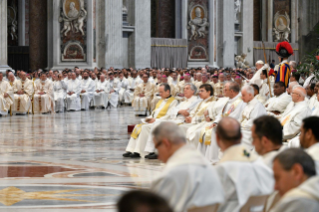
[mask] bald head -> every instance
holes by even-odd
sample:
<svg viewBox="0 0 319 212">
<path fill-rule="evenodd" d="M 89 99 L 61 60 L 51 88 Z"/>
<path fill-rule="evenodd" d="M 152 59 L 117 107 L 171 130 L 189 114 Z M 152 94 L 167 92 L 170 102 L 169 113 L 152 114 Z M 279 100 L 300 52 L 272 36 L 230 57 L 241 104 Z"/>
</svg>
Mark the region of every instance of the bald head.
<svg viewBox="0 0 319 212">
<path fill-rule="evenodd" d="M 216 129 L 216 134 L 217 142 L 219 146 L 222 150 L 223 151 L 227 149 L 229 147 L 240 143 L 242 138 L 241 129 L 239 122 L 235 119 L 234 118 L 226 117 L 227 118 L 223 118 L 219 123 Z"/>
<path fill-rule="evenodd" d="M 186 143 L 185 133 L 180 129 L 178 125 L 172 122 L 163 122 L 157 126 L 152 133 L 155 140 L 158 141 L 159 141 L 165 138 L 170 142 L 173 144 L 177 144 Z"/>
<path fill-rule="evenodd" d="M 294 103 L 301 102 L 305 100 L 306 94 L 306 90 L 302 87 L 298 85 L 294 87 L 292 93 L 292 99 Z"/>
<path fill-rule="evenodd" d="M 299 82 L 293 81 L 295 82 L 291 82 L 290 81 L 289 86 L 287 90 L 287 92 L 290 96 L 291 94 L 291 93 L 294 87 L 300 84 L 297 83 Z"/>
</svg>

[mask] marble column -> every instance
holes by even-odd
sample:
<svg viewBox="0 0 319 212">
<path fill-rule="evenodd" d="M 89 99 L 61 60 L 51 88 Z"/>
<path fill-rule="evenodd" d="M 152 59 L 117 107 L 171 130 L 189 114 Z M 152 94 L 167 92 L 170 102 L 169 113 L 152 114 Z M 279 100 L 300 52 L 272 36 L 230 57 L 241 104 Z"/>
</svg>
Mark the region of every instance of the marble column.
<svg viewBox="0 0 319 212">
<path fill-rule="evenodd" d="M 243 16 L 242 25 L 242 30 L 243 34 L 242 41 L 242 52 L 246 54 L 247 54 L 246 60 L 248 61 L 251 66 L 254 66 L 253 61 L 253 17 L 253 0 L 243 0 L 242 3 L 243 3 L 242 12 L 242 18 Z"/>
<path fill-rule="evenodd" d="M 175 0 L 175 38 L 180 39 L 182 37 L 181 34 L 182 25 L 181 24 L 181 0 Z"/>
<path fill-rule="evenodd" d="M 222 13 L 223 21 L 223 39 L 221 44 L 223 44 L 223 62 L 222 66 L 225 67 L 234 67 L 235 42 L 234 37 L 235 32 L 234 27 L 235 29 L 235 19 L 234 4 L 234 0 L 222 0 L 223 4 L 223 15 Z"/>
<path fill-rule="evenodd" d="M 105 42 L 105 51 L 104 66 L 107 68 L 111 67 L 122 68 L 122 12 L 122 1 L 116 0 L 105 0 L 105 20 L 104 24 L 105 28 L 104 36 Z"/>
<path fill-rule="evenodd" d="M 291 0 L 291 39 L 291 43 L 295 43 L 296 41 L 296 24 L 297 20 L 295 19 L 297 19 L 296 6 L 296 0 Z"/>
<path fill-rule="evenodd" d="M 209 21 L 210 25 L 209 30 L 209 66 L 211 67 L 215 67 L 217 66 L 214 60 L 215 56 L 215 45 L 217 45 L 213 42 L 215 42 L 215 35 L 214 31 L 215 27 L 215 8 L 214 1 L 212 0 L 210 1 L 209 2 Z"/>
<path fill-rule="evenodd" d="M 40 68 L 43 69 L 47 67 L 47 11 L 47 1 L 41 0 L 31 0 L 29 7 L 29 13 L 30 19 L 29 23 L 30 25 L 29 29 L 30 41 L 30 50 L 29 54 L 30 62 L 30 66 L 31 70 L 35 70 Z"/>
<path fill-rule="evenodd" d="M 273 42 L 273 16 L 274 18 L 273 11 L 273 0 L 269 0 L 268 3 L 268 33 L 267 31 L 268 37 L 268 42 Z"/>
<path fill-rule="evenodd" d="M 267 7 L 267 1 L 262 1 L 262 10 L 261 8 L 262 16 L 262 41 L 267 41 L 267 15 L 266 11 Z"/>
<path fill-rule="evenodd" d="M 25 46 L 25 0 L 19 0 L 18 3 L 18 38 L 19 46 Z"/>
<path fill-rule="evenodd" d="M 7 37 L 8 37 L 7 32 L 7 0 L 1 0 L 0 3 L 0 28 L 1 26 L 0 35 L 0 72 L 4 72 L 8 69 L 12 69 L 7 65 L 8 61 L 7 44 L 8 46 Z"/>
</svg>

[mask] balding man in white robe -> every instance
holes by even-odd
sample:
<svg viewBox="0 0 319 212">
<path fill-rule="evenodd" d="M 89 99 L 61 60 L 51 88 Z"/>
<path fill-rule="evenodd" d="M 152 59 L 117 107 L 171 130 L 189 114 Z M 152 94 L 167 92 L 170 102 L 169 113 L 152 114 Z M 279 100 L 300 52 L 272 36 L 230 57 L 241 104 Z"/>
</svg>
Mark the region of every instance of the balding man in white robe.
<svg viewBox="0 0 319 212">
<path fill-rule="evenodd" d="M 90 103 L 94 95 L 95 87 L 95 82 L 90 79 L 92 78 L 89 78 L 88 72 L 84 72 L 83 74 L 83 78 L 81 82 L 81 90 L 80 94 L 81 100 L 81 109 L 84 110 L 88 110 L 89 108 Z"/>
<path fill-rule="evenodd" d="M 52 81 L 48 80 L 45 73 L 42 73 L 40 77 L 41 80 L 40 80 L 35 83 L 34 106 L 34 113 L 37 114 L 45 114 L 51 112 L 55 112 L 54 92 L 53 85 Z"/>
<path fill-rule="evenodd" d="M 105 79 L 105 75 L 103 73 L 100 77 L 100 81 L 98 81 L 95 90 L 93 100 L 93 105 L 94 107 L 98 107 L 107 108 L 109 99 L 109 88 L 108 83 Z"/>
<path fill-rule="evenodd" d="M 158 103 L 155 109 L 150 116 L 143 120 L 143 124 L 136 125 L 131 135 L 131 137 L 127 146 L 125 155 L 123 153 L 123 157 L 139 158 L 142 156 L 146 155 L 145 148 L 149 134 L 151 133 L 152 125 L 158 120 L 166 120 L 170 119 L 171 111 L 177 106 L 178 102 L 175 98 L 171 96 L 170 92 L 170 88 L 168 84 L 163 84 L 160 88 L 160 92 L 162 99 Z"/>
<path fill-rule="evenodd" d="M 26 77 L 26 72 L 21 72 L 23 73 L 20 73 L 21 80 L 14 80 L 13 86 L 14 92 L 14 101 L 13 112 L 17 114 L 24 114 L 32 112 L 32 105 L 31 100 L 34 93 L 34 89 L 33 82 Z M 13 73 L 9 73 L 9 79 L 10 78 L 14 76 L 10 76 Z"/>
<path fill-rule="evenodd" d="M 218 211 L 223 212 L 238 212 L 251 196 L 270 195 L 273 191 L 274 182 L 272 170 L 264 164 L 260 158 L 244 146 L 240 144 L 242 135 L 241 136 L 240 123 L 235 119 L 228 117 L 222 119 L 219 123 L 216 129 L 216 137 L 218 145 L 223 153 L 223 155 L 220 161 L 216 167 L 217 172 L 219 176 L 224 189 L 226 201 L 222 204 L 221 204 Z"/>
<path fill-rule="evenodd" d="M 77 111 L 81 110 L 81 101 L 80 97 L 81 89 L 81 84 L 80 80 L 78 80 L 75 73 L 73 72 L 71 75 L 72 79 L 70 80 L 68 80 L 68 85 L 66 101 L 67 103 L 67 111 Z"/>
<path fill-rule="evenodd" d="M 249 84 L 255 84 L 260 87 L 261 87 L 263 83 L 263 79 L 261 79 L 261 76 L 260 76 L 264 69 L 268 70 L 269 66 L 268 64 L 263 64 L 265 63 L 261 60 L 258 60 L 255 65 L 257 70 L 257 71 L 253 77 L 249 80 Z"/>
<path fill-rule="evenodd" d="M 109 102 L 111 106 L 112 107 L 116 108 L 118 106 L 119 98 L 119 92 L 121 88 L 121 85 L 118 80 L 115 79 L 113 73 L 109 74 Z"/>
<path fill-rule="evenodd" d="M 204 211 L 214 211 L 216 205 L 221 204 L 224 200 L 224 193 L 219 179 L 218 178 L 216 171 L 202 155 L 194 149 L 186 145 L 186 139 L 184 133 L 176 124 L 169 122 L 162 122 L 153 132 L 154 144 L 157 148 L 160 160 L 166 164 L 159 177 L 154 180 L 151 186 L 151 190 L 166 199 L 174 210 L 180 212 L 192 209 L 200 208 Z"/>
<path fill-rule="evenodd" d="M 57 77 L 56 77 L 54 82 L 53 83 L 54 93 L 55 107 L 55 111 L 58 112 L 64 112 L 65 108 L 65 103 L 67 88 L 67 83 L 61 78 L 63 78 L 61 73 L 59 73 Z M 54 75 L 53 77 L 55 77 Z"/>
<path fill-rule="evenodd" d="M 136 71 L 133 71 L 132 73 L 132 77 L 128 79 L 128 83 L 126 91 L 124 93 L 124 102 L 127 104 L 131 104 L 134 98 L 134 92 L 136 88 L 139 84 L 143 82 L 140 78 L 137 78 L 137 74 Z"/>
<path fill-rule="evenodd" d="M 302 122 L 303 119 L 311 115 L 311 111 L 308 106 L 306 101 L 305 100 L 306 96 L 306 92 L 305 89 L 300 86 L 295 86 L 292 92 L 292 101 L 287 107 L 285 111 L 282 115 L 278 116 L 283 127 L 284 140 L 292 139 L 294 137 L 300 132 L 300 129 Z"/>
<path fill-rule="evenodd" d="M 241 124 L 243 139 L 242 137 L 242 142 L 247 148 L 251 150 L 253 149 L 251 133 L 251 129 L 253 125 L 253 121 L 257 118 L 259 117 L 267 114 L 265 107 L 256 99 L 254 97 L 254 89 L 251 85 L 246 85 L 242 88 L 241 92 L 243 101 L 247 104 L 246 105 L 241 114 L 239 118 L 240 124 Z"/>
<path fill-rule="evenodd" d="M 14 98 L 13 89 L 9 83 L 9 82 L 4 80 L 2 71 L 1 73 L 0 71 L 0 116 L 6 116 L 8 113 L 8 111 L 13 104 L 14 102 Z"/>
<path fill-rule="evenodd" d="M 286 88 L 284 83 L 282 82 L 276 82 L 274 86 L 274 97 L 270 98 L 265 104 L 265 107 L 269 115 L 278 115 L 284 112 L 289 103 L 291 103 L 291 96 L 289 95 L 285 92 Z"/>
</svg>

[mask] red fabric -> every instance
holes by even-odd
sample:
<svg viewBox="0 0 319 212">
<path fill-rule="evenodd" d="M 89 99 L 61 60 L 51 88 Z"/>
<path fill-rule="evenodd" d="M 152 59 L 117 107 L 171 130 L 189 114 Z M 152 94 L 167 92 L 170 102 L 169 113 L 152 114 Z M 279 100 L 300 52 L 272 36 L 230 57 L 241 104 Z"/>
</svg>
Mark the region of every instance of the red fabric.
<svg viewBox="0 0 319 212">
<path fill-rule="evenodd" d="M 290 55 L 293 55 L 294 52 L 292 47 L 291 46 L 288 42 L 285 41 L 280 43 L 276 46 L 276 52 L 279 52 L 280 49 L 283 48 L 287 50 Z"/>
<path fill-rule="evenodd" d="M 128 133 L 132 133 L 135 126 L 136 125 L 128 125 Z"/>
<path fill-rule="evenodd" d="M 319 60 L 319 56 L 316 56 L 317 60 Z"/>
<path fill-rule="evenodd" d="M 269 76 L 274 74 L 275 70 L 274 72 L 274 69 L 270 69 L 269 74 Z"/>
</svg>

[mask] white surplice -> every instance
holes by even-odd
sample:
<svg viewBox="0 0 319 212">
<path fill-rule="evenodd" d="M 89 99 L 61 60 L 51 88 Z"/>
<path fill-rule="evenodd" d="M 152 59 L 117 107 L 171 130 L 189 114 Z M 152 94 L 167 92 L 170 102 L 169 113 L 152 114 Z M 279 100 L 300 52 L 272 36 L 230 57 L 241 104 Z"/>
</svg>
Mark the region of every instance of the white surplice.
<svg viewBox="0 0 319 212">
<path fill-rule="evenodd" d="M 55 111 L 54 92 L 53 85 L 52 81 L 51 81 L 47 79 L 46 81 L 37 81 L 35 84 L 34 104 L 34 113 L 36 114 L 43 113 L 54 112 Z M 45 92 L 45 94 L 41 95 L 38 93 L 42 93 L 40 92 Z"/>
<path fill-rule="evenodd" d="M 269 99 L 265 104 L 265 105 L 267 112 L 277 111 L 281 113 L 283 113 L 288 105 L 292 101 L 291 96 L 284 92 L 284 93 L 277 97 L 278 96 L 275 96 Z"/>
<path fill-rule="evenodd" d="M 267 114 L 265 107 L 255 98 L 248 102 L 246 106 L 243 110 L 239 118 L 240 124 L 241 122 L 242 135 L 243 135 L 242 139 L 242 143 L 247 146 L 247 148 L 253 149 L 252 140 L 251 129 L 253 125 L 253 121 L 258 118 L 262 116 Z"/>
<path fill-rule="evenodd" d="M 141 154 L 143 156 L 147 154 L 147 152 L 145 152 L 146 142 L 147 144 L 147 139 L 151 132 L 152 126 L 155 123 L 150 124 L 146 124 L 142 125 L 140 134 L 139 134 L 137 138 L 135 139 L 131 137 L 127 146 L 126 149 L 127 152 L 133 152 Z M 167 102 L 170 98 L 166 98 L 168 99 L 164 99 L 157 109 L 154 110 L 151 115 L 146 118 L 153 118 L 157 120 L 163 120 L 161 121 L 169 120 L 170 118 L 171 110 L 175 107 L 177 106 L 178 102 L 176 99 L 171 102 L 165 115 L 159 118 L 157 118 L 159 114 L 166 104 Z"/>
<path fill-rule="evenodd" d="M 80 93 L 81 101 L 81 109 L 84 110 L 88 110 L 90 105 L 90 103 L 94 95 L 95 89 L 95 83 L 92 79 L 88 78 L 87 80 L 83 79 L 81 82 L 81 91 L 83 90 L 86 92 L 84 93 Z"/>
<path fill-rule="evenodd" d="M 169 159 L 161 174 L 151 185 L 151 190 L 166 199 L 175 212 L 185 212 L 189 209 L 217 204 L 221 204 L 224 200 L 224 192 L 217 174 L 215 168 L 211 166 L 207 160 L 198 152 L 190 147 L 185 145 L 176 151 Z"/>
<path fill-rule="evenodd" d="M 296 188 L 289 191 L 285 194 L 271 212 L 318 212 L 319 210 L 319 176 L 317 176 L 309 179 Z"/>
<path fill-rule="evenodd" d="M 109 98 L 109 88 L 108 81 L 105 80 L 104 82 L 99 81 L 97 82 L 94 94 L 93 101 L 93 106 L 97 107 L 101 107 L 99 106 L 106 108 L 108 106 Z M 101 92 L 96 92 L 96 90 L 98 90 Z"/>
<path fill-rule="evenodd" d="M 54 81 L 53 84 L 54 92 L 55 110 L 57 112 L 64 112 L 65 105 L 65 101 L 67 88 L 67 84 L 62 80 L 63 81 Z"/>
<path fill-rule="evenodd" d="M 296 103 L 292 102 L 287 106 L 287 107 L 285 111 L 280 117 L 280 122 L 282 123 L 283 127 L 283 131 L 284 139 L 290 139 L 294 137 L 300 132 L 300 128 L 302 124 L 302 120 L 307 117 L 311 115 L 311 111 L 305 101 L 304 101 Z"/>
<path fill-rule="evenodd" d="M 124 94 L 127 89 L 128 85 L 128 80 L 125 78 L 121 79 L 119 79 L 120 87 L 121 87 L 119 91 L 119 100 L 120 102 L 124 102 Z"/>
<path fill-rule="evenodd" d="M 133 103 L 132 102 L 134 98 L 134 91 L 139 84 L 143 82 L 143 81 L 138 78 L 132 78 L 128 79 L 128 82 L 126 91 L 124 93 L 124 102 L 127 104 Z"/>
<path fill-rule="evenodd" d="M 273 160 L 278 154 L 287 149 L 287 147 L 283 145 L 282 145 L 280 149 L 269 152 L 261 156 L 261 157 L 263 161 L 268 167 L 272 169 L 273 167 Z"/>
<path fill-rule="evenodd" d="M 25 114 L 28 112 L 30 113 L 32 110 L 32 104 L 31 102 L 32 96 L 34 93 L 34 86 L 32 81 L 28 79 L 27 78 L 24 82 L 21 80 L 15 80 L 13 84 L 14 93 L 14 102 L 13 111 L 14 113 Z M 24 91 L 24 94 L 17 94 L 18 91 L 21 91 L 19 90 Z"/>
<path fill-rule="evenodd" d="M 240 208 L 246 203 L 251 196 L 268 195 L 272 193 L 274 185 L 273 172 L 270 168 L 265 165 L 261 158 L 256 155 L 252 153 L 242 145 L 240 144 L 229 147 L 224 153 L 219 163 L 216 167 L 217 172 L 219 176 L 224 189 L 226 201 L 221 205 L 218 211 L 223 212 L 239 212 Z"/>
<path fill-rule="evenodd" d="M 314 109 L 317 102 L 318 102 L 317 98 L 317 94 L 315 94 L 309 99 L 308 104 L 309 107 L 311 111 L 312 110 Z"/>
<path fill-rule="evenodd" d="M 121 84 L 118 80 L 114 79 L 115 80 L 110 80 L 108 86 L 109 84 L 109 101 L 112 107 L 116 108 L 118 106 L 119 98 L 119 92 L 121 88 Z M 113 91 L 115 92 L 112 92 Z"/>
<path fill-rule="evenodd" d="M 3 80 L 1 81 L 0 82 L 0 115 L 7 115 L 8 113 L 8 111 L 13 104 L 14 102 L 14 94 L 13 89 L 9 83 L 8 81 Z M 5 99 L 4 95 L 5 93 L 9 95 Z"/>
<path fill-rule="evenodd" d="M 72 92 L 74 92 L 74 94 L 70 95 L 67 94 L 66 101 L 67 99 L 67 109 L 68 111 L 72 110 L 76 111 L 81 110 L 81 101 L 80 97 L 81 87 L 81 82 L 77 79 L 74 80 L 72 79 L 68 81 L 68 86 L 67 93 Z"/>
<path fill-rule="evenodd" d="M 315 163 L 316 167 L 316 172 L 318 176 L 319 174 L 319 143 L 317 143 L 311 146 L 307 149 L 306 150 L 306 151 L 313 159 Z"/>
<path fill-rule="evenodd" d="M 270 96 L 269 85 L 267 84 L 267 80 L 265 80 L 260 87 L 259 93 L 266 101 L 268 100 Z"/>
</svg>

